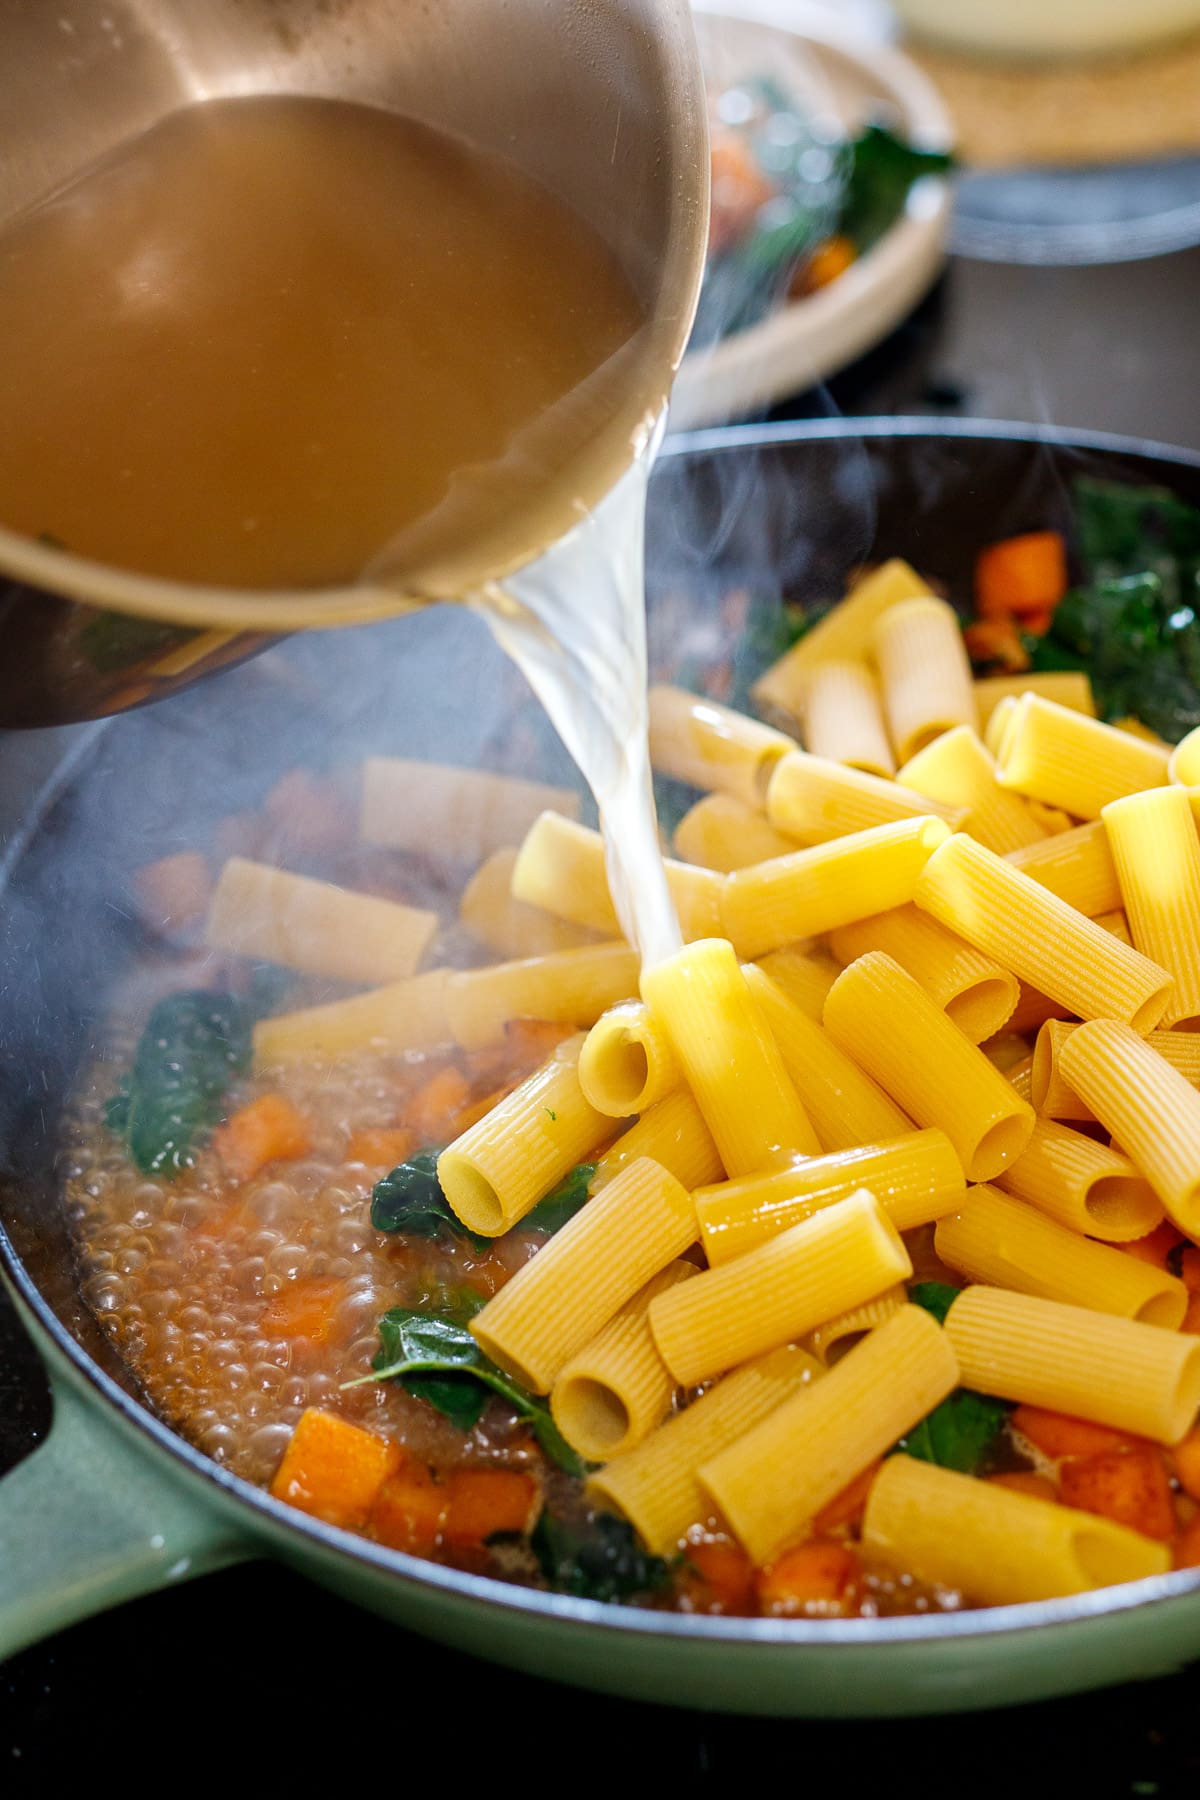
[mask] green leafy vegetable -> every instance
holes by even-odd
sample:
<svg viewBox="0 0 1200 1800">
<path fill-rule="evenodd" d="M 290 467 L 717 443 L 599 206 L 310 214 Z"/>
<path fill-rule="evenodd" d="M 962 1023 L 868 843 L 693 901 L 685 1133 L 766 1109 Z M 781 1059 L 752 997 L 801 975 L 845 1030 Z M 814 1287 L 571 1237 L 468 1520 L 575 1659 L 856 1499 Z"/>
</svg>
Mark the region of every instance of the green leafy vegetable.
<svg viewBox="0 0 1200 1800">
<path fill-rule="evenodd" d="M 441 1310 L 394 1307 L 380 1319 L 381 1349 L 373 1361 L 374 1374 L 366 1380 L 399 1379 L 408 1391 L 432 1404 L 462 1430 L 470 1430 L 478 1421 L 490 1391 L 502 1395 L 531 1430 L 546 1455 L 570 1474 L 583 1475 L 587 1467 L 558 1432 L 546 1401 L 529 1393 L 486 1358 L 469 1331 L 469 1321 L 486 1302 L 464 1289 L 454 1304 Z"/>
<path fill-rule="evenodd" d="M 146 1174 L 174 1174 L 194 1163 L 194 1147 L 199 1136 L 220 1118 L 225 1094 L 233 1081 L 250 1064 L 252 1015 L 249 1007 L 232 995 L 200 991 L 181 993 L 159 1001 L 150 1016 L 135 1053 L 133 1067 L 106 1109 L 106 1120 L 111 1130 L 126 1138 L 136 1165 Z"/>
<path fill-rule="evenodd" d="M 1200 512 L 1161 487 L 1134 486 L 1082 477 L 1073 485 L 1073 508 L 1078 552 L 1085 579 L 1061 600 L 1046 636 L 1026 640 L 1034 669 L 1087 669 L 1101 715 L 1110 721 L 1132 714 L 1169 741 L 1175 741 L 1200 722 Z"/>
<path fill-rule="evenodd" d="M 371 1221 L 375 1229 L 385 1232 L 401 1232 L 414 1237 L 431 1239 L 452 1235 L 465 1239 L 476 1251 L 485 1251 L 492 1241 L 468 1230 L 449 1206 L 437 1176 L 437 1150 L 421 1151 L 395 1168 L 375 1185 L 372 1196 Z"/>
<path fill-rule="evenodd" d="M 891 228 L 905 208 L 909 189 L 923 176 L 947 172 L 954 162 L 947 153 L 916 148 L 880 125 L 869 125 L 859 138 L 830 154 L 826 146 L 814 144 L 823 175 L 783 184 L 783 191 L 758 212 L 758 228 L 709 260 L 693 335 L 693 345 L 704 345 L 756 323 L 786 287 L 795 269 L 823 242 L 836 234 L 849 237 L 859 255 L 868 250 Z M 766 78 L 748 84 L 759 90 L 775 112 L 790 110 L 790 99 Z"/>
<path fill-rule="evenodd" d="M 899 1442 L 897 1448 L 914 1458 L 964 1473 L 975 1473 L 1011 1409 L 1004 1401 L 965 1389 L 958 1389 L 942 1402 Z"/>
<path fill-rule="evenodd" d="M 640 1594 L 651 1594 L 670 1578 L 667 1562 L 642 1550 L 630 1524 L 614 1515 L 602 1512 L 589 1521 L 557 1518 L 543 1510 L 532 1535 L 531 1544 L 547 1584 L 556 1591 L 583 1598 L 605 1601 L 627 1600 Z"/>
<path fill-rule="evenodd" d="M 1160 573 L 1114 576 L 1068 592 L 1056 609 L 1049 633 L 1029 644 L 1032 666 L 1037 669 L 1084 668 L 1088 671 L 1101 715 L 1110 720 L 1132 714 L 1172 743 L 1200 722 L 1200 626 L 1193 606 L 1170 598 Z"/>
<path fill-rule="evenodd" d="M 940 1324 L 944 1324 L 948 1311 L 962 1290 L 949 1284 L 929 1281 L 913 1284 L 908 1291 L 909 1300 L 929 1312 Z"/>
<path fill-rule="evenodd" d="M 854 143 L 852 161 L 839 224 L 840 232 L 851 239 L 860 255 L 867 250 L 889 230 L 904 209 L 910 188 L 925 175 L 947 173 L 955 164 L 949 153 L 918 149 L 879 125 L 870 125 Z"/>
<path fill-rule="evenodd" d="M 553 1234 L 569 1221 L 583 1206 L 589 1198 L 589 1185 L 597 1165 L 593 1163 L 581 1163 L 569 1172 L 558 1185 L 521 1220 L 519 1228 Z"/>
</svg>

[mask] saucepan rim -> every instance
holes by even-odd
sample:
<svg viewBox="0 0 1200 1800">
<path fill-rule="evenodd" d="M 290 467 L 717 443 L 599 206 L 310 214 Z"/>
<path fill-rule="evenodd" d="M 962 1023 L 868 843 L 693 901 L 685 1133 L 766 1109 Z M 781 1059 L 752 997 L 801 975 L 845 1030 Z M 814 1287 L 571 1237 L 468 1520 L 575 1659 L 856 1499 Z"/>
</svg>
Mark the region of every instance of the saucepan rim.
<svg viewBox="0 0 1200 1800">
<path fill-rule="evenodd" d="M 843 1651 L 981 1643 L 1087 1624 L 1107 1617 L 1151 1611 L 1200 1591 L 1200 1570 L 1186 1570 L 1062 1598 L 1010 1606 L 879 1619 L 811 1620 L 728 1618 L 678 1614 L 548 1593 L 453 1569 L 397 1551 L 303 1514 L 217 1464 L 176 1432 L 97 1365 L 49 1306 L 0 1222 L 0 1260 L 25 1306 L 89 1389 L 91 1402 L 114 1408 L 125 1425 L 226 1501 L 248 1508 L 247 1539 L 263 1536 L 260 1519 L 293 1543 L 298 1555 L 314 1545 L 347 1568 L 366 1569 L 382 1579 L 470 1603 L 482 1613 L 498 1611 L 635 1638 L 720 1645 L 723 1651 Z M 843 418 L 712 428 L 669 440 L 663 458 L 745 449 L 766 449 L 812 440 L 929 438 L 1015 442 L 1141 458 L 1200 470 L 1200 453 L 1157 442 L 1097 431 L 1076 431 L 1004 421 L 946 420 L 917 417 Z M 84 732 L 59 766 L 58 775 L 0 857 L 1 893 L 46 808 L 95 738 L 112 720 Z"/>
</svg>

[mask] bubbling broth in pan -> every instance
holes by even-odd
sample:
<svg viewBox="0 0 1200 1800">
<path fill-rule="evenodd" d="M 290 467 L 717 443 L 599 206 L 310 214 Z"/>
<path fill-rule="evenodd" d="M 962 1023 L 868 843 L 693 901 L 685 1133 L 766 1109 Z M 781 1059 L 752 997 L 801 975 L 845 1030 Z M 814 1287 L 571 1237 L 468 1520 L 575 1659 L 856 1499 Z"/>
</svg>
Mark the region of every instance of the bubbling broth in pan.
<svg viewBox="0 0 1200 1800">
<path fill-rule="evenodd" d="M 594 504 L 629 460 L 638 419 L 662 405 L 652 377 L 655 333 L 610 247 L 575 212 L 508 162 L 422 124 L 374 107 L 324 99 L 272 96 L 203 102 L 172 114 L 0 229 L 0 524 L 119 567 L 180 580 L 266 589 L 352 583 L 368 571 L 432 597 L 460 597 L 476 580 L 519 566 L 570 527 L 578 499 Z"/>
</svg>

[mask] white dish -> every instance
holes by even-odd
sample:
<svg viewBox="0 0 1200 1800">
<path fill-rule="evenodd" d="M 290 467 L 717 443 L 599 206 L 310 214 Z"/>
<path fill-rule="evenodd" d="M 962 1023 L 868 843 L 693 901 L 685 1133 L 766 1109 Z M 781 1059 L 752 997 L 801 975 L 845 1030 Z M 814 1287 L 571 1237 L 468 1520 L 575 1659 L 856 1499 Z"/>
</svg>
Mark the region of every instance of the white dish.
<svg viewBox="0 0 1200 1800">
<path fill-rule="evenodd" d="M 711 425 L 757 412 L 829 376 L 885 336 L 915 305 L 935 279 L 943 260 L 951 203 L 949 180 L 927 175 L 912 188 L 905 211 L 885 236 L 827 287 L 779 308 L 758 324 L 685 357 L 674 387 L 669 424 L 674 431 Z M 845 133 L 854 136 L 872 117 L 883 117 L 903 136 L 924 148 L 947 150 L 953 141 L 949 118 L 933 86 L 905 56 L 846 27 L 829 8 L 796 0 L 786 7 L 787 27 L 697 3 L 696 24 L 703 48 L 708 37 L 719 33 L 723 68 L 750 75 L 774 71 L 809 92 L 814 73 L 820 78 Z"/>
</svg>

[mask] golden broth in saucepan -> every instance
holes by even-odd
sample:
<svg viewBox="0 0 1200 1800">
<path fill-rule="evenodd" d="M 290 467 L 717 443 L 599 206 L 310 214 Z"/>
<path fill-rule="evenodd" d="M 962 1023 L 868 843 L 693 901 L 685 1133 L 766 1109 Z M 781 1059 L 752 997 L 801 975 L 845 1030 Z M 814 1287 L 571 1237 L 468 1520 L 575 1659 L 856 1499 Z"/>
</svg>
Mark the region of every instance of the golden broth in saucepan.
<svg viewBox="0 0 1200 1800">
<path fill-rule="evenodd" d="M 450 558 L 457 593 L 534 555 L 572 523 L 577 498 L 597 499 L 632 455 L 630 405 L 646 337 L 640 305 L 609 247 L 574 212 L 508 162 L 380 108 L 332 100 L 275 96 L 205 102 L 175 113 L 0 229 L 0 524 L 124 568 L 183 580 L 261 588 L 346 584 L 374 565 L 399 580 L 431 574 Z"/>
</svg>

